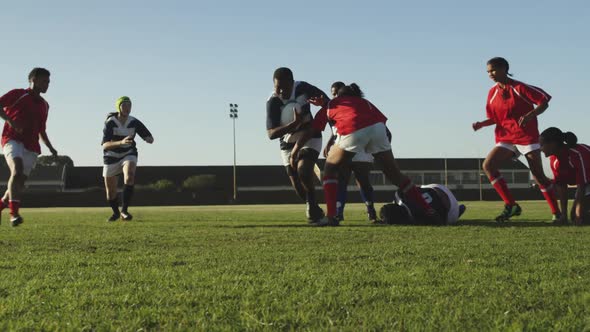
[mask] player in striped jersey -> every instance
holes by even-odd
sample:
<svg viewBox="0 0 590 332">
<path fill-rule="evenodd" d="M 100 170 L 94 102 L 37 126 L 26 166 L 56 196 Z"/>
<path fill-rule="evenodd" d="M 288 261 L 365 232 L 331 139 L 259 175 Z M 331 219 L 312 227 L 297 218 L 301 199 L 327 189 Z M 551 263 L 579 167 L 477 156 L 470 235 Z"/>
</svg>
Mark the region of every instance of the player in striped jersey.
<svg viewBox="0 0 590 332">
<path fill-rule="evenodd" d="M 563 214 L 559 221 L 562 223 L 567 223 L 567 194 L 566 196 L 567 185 L 574 181 L 577 186 L 577 189 L 572 209 L 571 217 L 575 224 L 579 225 L 590 222 L 590 214 L 588 213 L 590 206 L 590 146 L 583 144 L 578 144 L 576 135 L 570 132 L 563 133 L 559 128 L 551 127 L 542 132 L 540 136 L 541 149 L 545 155 L 551 158 L 555 181 L 561 188 L 560 195 Z"/>
<path fill-rule="evenodd" d="M 104 151 L 104 163 L 103 172 L 108 202 L 113 211 L 113 215 L 107 221 L 112 222 L 116 221 L 120 218 L 125 221 L 129 221 L 133 218 L 128 210 L 134 190 L 135 174 L 138 152 L 136 147 L 135 136 L 138 135 L 147 143 L 152 144 L 154 140 L 153 136 L 143 123 L 130 115 L 132 104 L 129 97 L 124 96 L 117 99 L 116 104 L 117 112 L 109 114 L 105 122 L 103 132 L 102 146 Z M 118 177 L 122 172 L 124 176 L 124 186 L 121 211 L 119 211 L 119 200 L 117 191 Z"/>
<path fill-rule="evenodd" d="M 539 141 L 539 135 L 537 117 L 548 109 L 551 96 L 541 89 L 512 79 L 509 73 L 509 64 L 506 59 L 498 57 L 488 60 L 487 69 L 489 76 L 496 84 L 490 89 L 486 105 L 487 120 L 472 124 L 475 131 L 487 126 L 495 125 L 496 146 L 490 151 L 483 164 L 483 168 L 493 186 L 505 203 L 504 211 L 496 218 L 496 222 L 503 222 L 522 213 L 521 207 L 517 204 L 499 170 L 504 162 L 521 154 L 526 157 L 530 170 L 549 206 L 553 215 L 553 220 L 558 220 L 561 216 L 551 181 L 545 175 L 542 164 Z"/>
<path fill-rule="evenodd" d="M 404 193 L 400 190 L 396 191 L 394 203 L 383 205 L 380 211 L 381 223 L 386 224 L 431 225 L 435 222 L 434 225 L 455 225 L 466 210 L 465 205 L 459 203 L 450 189 L 443 185 L 439 184 L 431 184 L 419 187 L 419 190 L 424 198 L 438 213 L 441 218 L 437 220 L 421 218 L 421 208 L 411 201 L 406 199 Z"/>
</svg>

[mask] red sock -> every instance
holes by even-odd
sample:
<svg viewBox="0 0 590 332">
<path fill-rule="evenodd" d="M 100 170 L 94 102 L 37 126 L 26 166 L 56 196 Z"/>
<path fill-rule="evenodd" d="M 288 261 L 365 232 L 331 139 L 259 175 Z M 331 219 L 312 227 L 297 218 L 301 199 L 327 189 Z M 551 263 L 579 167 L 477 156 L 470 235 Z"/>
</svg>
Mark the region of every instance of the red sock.
<svg viewBox="0 0 590 332">
<path fill-rule="evenodd" d="M 13 216 L 17 216 L 19 215 L 20 201 L 14 200 L 10 200 L 9 202 L 10 214 Z"/>
<path fill-rule="evenodd" d="M 516 203 L 510 191 L 504 178 L 500 174 L 498 171 L 494 175 L 490 176 L 489 180 L 506 205 L 514 206 Z"/>
<path fill-rule="evenodd" d="M 425 200 L 423 196 L 417 187 L 413 183 L 410 179 L 406 179 L 401 185 L 401 189 L 405 196 L 406 197 L 416 203 L 426 211 L 433 210 L 429 203 Z"/>
<path fill-rule="evenodd" d="M 335 177 L 324 177 L 323 182 L 324 194 L 327 207 L 327 217 L 331 218 L 336 216 L 337 211 L 337 207 L 338 183 L 338 179 Z"/>
<path fill-rule="evenodd" d="M 546 187 L 542 185 L 539 185 L 541 191 L 551 210 L 552 214 L 556 214 L 559 213 L 559 209 L 557 203 L 557 201 L 553 185 L 552 184 Z"/>
</svg>

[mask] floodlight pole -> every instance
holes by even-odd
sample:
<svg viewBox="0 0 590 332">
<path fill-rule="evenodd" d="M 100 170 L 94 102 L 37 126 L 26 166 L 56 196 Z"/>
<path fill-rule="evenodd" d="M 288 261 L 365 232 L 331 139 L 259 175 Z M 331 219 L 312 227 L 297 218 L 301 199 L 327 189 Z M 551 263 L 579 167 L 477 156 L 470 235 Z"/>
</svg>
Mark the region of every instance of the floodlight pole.
<svg viewBox="0 0 590 332">
<path fill-rule="evenodd" d="M 236 169 L 237 165 L 236 160 L 236 120 L 238 117 L 238 104 L 230 103 L 230 117 L 233 123 L 233 202 L 235 203 L 237 200 L 237 174 Z"/>
</svg>

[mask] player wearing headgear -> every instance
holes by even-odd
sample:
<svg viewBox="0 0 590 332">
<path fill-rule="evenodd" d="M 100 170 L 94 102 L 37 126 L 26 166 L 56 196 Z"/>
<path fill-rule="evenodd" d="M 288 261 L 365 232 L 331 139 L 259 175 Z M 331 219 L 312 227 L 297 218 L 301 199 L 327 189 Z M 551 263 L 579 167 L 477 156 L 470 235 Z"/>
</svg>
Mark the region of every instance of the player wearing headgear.
<svg viewBox="0 0 590 332">
<path fill-rule="evenodd" d="M 496 84 L 490 89 L 486 105 L 487 120 L 472 124 L 475 131 L 487 126 L 495 125 L 495 133 L 496 145 L 488 155 L 483 164 L 483 168 L 491 183 L 505 203 L 504 209 L 500 215 L 496 217 L 496 222 L 503 222 L 522 213 L 521 207 L 515 201 L 504 178 L 500 174 L 499 169 L 505 161 L 523 154 L 526 158 L 531 172 L 539 186 L 553 214 L 553 221 L 561 218 L 553 186 L 543 171 L 540 149 L 537 117 L 547 110 L 551 96 L 541 89 L 510 78 L 508 61 L 503 58 L 497 57 L 489 60 L 487 64 L 487 71 L 490 77 Z"/>
<path fill-rule="evenodd" d="M 52 145 L 46 132 L 46 123 L 48 115 L 49 105 L 41 95 L 47 92 L 50 81 L 50 72 L 43 68 L 33 68 L 28 77 L 30 85 L 28 89 L 15 89 L 0 97 L 0 116 L 5 122 L 1 141 L 4 155 L 11 173 L 8 183 L 8 188 L 0 202 L 0 211 L 9 206 L 11 217 L 11 226 L 17 226 L 23 222 L 23 218 L 18 214 L 21 203 L 21 194 L 25 187 L 25 183 L 36 163 L 38 156 L 41 152 L 39 141 L 40 138 L 51 152 L 53 156 L 57 156 L 57 152 Z"/>
<path fill-rule="evenodd" d="M 138 135 L 147 143 L 152 144 L 154 140 L 153 136 L 143 123 L 130 115 L 132 103 L 129 97 L 124 96 L 117 99 L 115 104 L 117 112 L 109 113 L 104 125 L 102 142 L 104 163 L 103 174 L 108 202 L 113 212 L 112 216 L 107 221 L 112 222 L 116 221 L 120 218 L 125 221 L 129 221 L 133 218 L 128 210 L 134 190 L 135 174 L 137 163 L 138 152 L 136 147 L 135 136 Z M 124 176 L 124 186 L 121 211 L 119 211 L 119 200 L 117 190 L 118 176 L 122 173 Z"/>
<path fill-rule="evenodd" d="M 321 96 L 328 97 L 321 90 L 306 82 L 294 80 L 292 70 L 282 67 L 275 70 L 273 77 L 274 85 L 274 90 L 266 106 L 267 111 L 266 126 L 268 137 L 272 140 L 279 139 L 282 161 L 292 185 L 299 197 L 306 202 L 306 215 L 310 223 L 320 220 L 325 214 L 316 201 L 314 179 L 315 175 L 314 169 L 322 147 L 322 137 L 321 132 L 317 133 L 303 146 L 297 164 L 290 165 L 291 154 L 298 137 L 310 126 L 313 118 L 308 99 Z"/>
<path fill-rule="evenodd" d="M 585 144 L 578 143 L 576 135 L 570 132 L 563 133 L 559 128 L 551 127 L 542 132 L 540 136 L 541 149 L 546 156 L 550 157 L 551 167 L 554 174 L 554 181 L 559 188 L 562 211 L 562 215 L 558 222 L 564 224 L 568 222 L 567 213 L 568 209 L 567 184 L 575 184 L 577 187 L 575 198 L 572 208 L 571 217 L 576 225 L 590 222 L 590 146 Z"/>
<path fill-rule="evenodd" d="M 370 182 L 369 176 L 374 160 L 372 154 L 361 152 L 355 155 L 349 165 L 341 165 L 340 170 L 339 185 L 337 197 L 337 217 L 340 221 L 344 220 L 344 212 L 347 199 L 348 185 L 351 175 L 354 174 L 359 190 L 361 198 L 366 207 L 368 219 L 373 223 L 377 222 L 377 214 L 374 205 L 374 190 Z M 338 136 L 335 127 L 332 127 L 333 134 L 330 139 L 324 150 L 324 157 L 328 157 L 329 151 Z M 337 98 L 338 90 L 346 85 L 339 81 L 332 84 L 331 89 L 331 94 L 333 98 Z"/>
<path fill-rule="evenodd" d="M 342 87 L 338 92 L 338 97 L 330 101 L 323 96 L 312 98 L 310 102 L 322 107 L 313 120 L 313 127 L 300 137 L 292 151 L 291 161 L 294 165 L 298 159 L 300 150 L 314 134 L 323 131 L 329 121 L 336 129 L 338 136 L 334 145 L 330 150 L 324 170 L 323 186 L 327 209 L 327 216 L 315 225 L 320 226 L 339 226 L 339 221 L 336 217 L 336 206 L 338 186 L 338 176 L 340 166 L 349 163 L 357 153 L 365 152 L 373 155 L 375 159 L 381 162 L 383 166 L 383 172 L 390 181 L 404 192 L 405 196 L 423 209 L 426 218 L 438 219 L 437 213 L 425 200 L 418 189 L 407 176 L 402 174 L 393 156 L 385 124 L 388 119 L 372 103 L 363 98 L 363 94 L 358 85 L 354 84 Z"/>
</svg>

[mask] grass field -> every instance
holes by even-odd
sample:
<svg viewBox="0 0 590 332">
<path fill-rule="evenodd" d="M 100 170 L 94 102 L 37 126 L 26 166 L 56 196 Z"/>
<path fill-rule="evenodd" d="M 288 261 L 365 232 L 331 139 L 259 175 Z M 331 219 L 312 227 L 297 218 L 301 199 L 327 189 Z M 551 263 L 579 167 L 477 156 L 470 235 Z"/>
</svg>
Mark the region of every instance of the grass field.
<svg viewBox="0 0 590 332">
<path fill-rule="evenodd" d="M 138 208 L 134 210 L 137 222 L 106 224 L 107 209 L 24 209 L 25 224 L 12 230 L 4 219 L 0 230 L 0 330 L 311 330 L 537 330 L 590 330 L 590 227 L 555 227 L 541 221 L 550 214 L 543 201 L 523 203 L 524 215 L 507 226 L 499 227 L 489 220 L 501 210 L 501 203 L 468 203 L 469 209 L 461 225 L 453 227 L 370 226 L 365 222 L 361 205 L 350 205 L 346 220 L 340 228 L 309 228 L 301 220 L 302 206 L 267 206 Z"/>
</svg>

